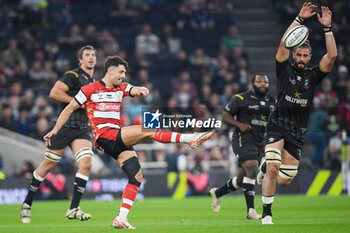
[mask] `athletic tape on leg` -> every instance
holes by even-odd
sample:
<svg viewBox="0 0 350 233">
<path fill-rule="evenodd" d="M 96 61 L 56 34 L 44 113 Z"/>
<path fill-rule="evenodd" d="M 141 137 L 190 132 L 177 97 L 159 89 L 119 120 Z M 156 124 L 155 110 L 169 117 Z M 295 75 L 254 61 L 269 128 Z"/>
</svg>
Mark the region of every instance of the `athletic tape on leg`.
<svg viewBox="0 0 350 233">
<path fill-rule="evenodd" d="M 297 175 L 298 171 L 298 166 L 294 165 L 289 165 L 281 164 L 279 171 L 279 174 L 282 178 L 287 179 L 292 179 Z"/>
<path fill-rule="evenodd" d="M 86 157 L 91 157 L 93 156 L 93 152 L 91 148 L 87 147 L 85 148 L 83 148 L 78 151 L 75 155 L 76 160 L 78 161 L 83 158 Z"/>
<path fill-rule="evenodd" d="M 265 156 L 266 162 L 267 164 L 275 162 L 273 163 L 281 163 L 281 153 L 279 149 L 275 148 L 266 148 L 265 151 Z"/>
<path fill-rule="evenodd" d="M 63 156 L 54 152 L 50 151 L 47 150 L 45 154 L 45 158 L 56 163 L 59 163 L 62 157 Z"/>
</svg>

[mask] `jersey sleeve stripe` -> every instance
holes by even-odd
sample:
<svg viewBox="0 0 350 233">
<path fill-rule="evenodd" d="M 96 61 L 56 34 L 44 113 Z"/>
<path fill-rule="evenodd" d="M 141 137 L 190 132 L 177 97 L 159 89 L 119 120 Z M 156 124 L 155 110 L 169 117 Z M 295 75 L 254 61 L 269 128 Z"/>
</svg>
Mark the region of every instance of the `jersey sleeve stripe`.
<svg viewBox="0 0 350 233">
<path fill-rule="evenodd" d="M 239 94 L 238 94 L 234 95 L 242 100 L 245 98 L 241 95 Z"/>
<path fill-rule="evenodd" d="M 83 105 L 75 98 L 77 97 L 72 98 L 81 106 Z"/>
<path fill-rule="evenodd" d="M 87 97 L 86 96 L 82 90 L 80 90 L 74 98 L 78 103 L 78 104 L 82 105 L 83 104 L 87 101 Z"/>
<path fill-rule="evenodd" d="M 289 60 L 289 58 L 286 59 L 281 61 L 276 58 L 275 59 L 276 61 L 280 63 L 283 63 Z"/>
<path fill-rule="evenodd" d="M 66 74 L 71 73 L 77 78 L 80 76 L 75 72 L 73 71 L 67 71 Z"/>
<path fill-rule="evenodd" d="M 129 92 L 133 86 L 133 85 L 128 84 L 126 88 L 125 87 L 125 92 Z"/>
<path fill-rule="evenodd" d="M 65 84 L 69 91 L 70 88 L 67 83 L 66 84 L 64 80 L 59 80 L 64 84 L 64 86 Z"/>
<path fill-rule="evenodd" d="M 318 66 L 321 72 L 324 73 L 330 73 L 322 69 L 322 68 L 319 63 L 319 66 Z"/>
</svg>

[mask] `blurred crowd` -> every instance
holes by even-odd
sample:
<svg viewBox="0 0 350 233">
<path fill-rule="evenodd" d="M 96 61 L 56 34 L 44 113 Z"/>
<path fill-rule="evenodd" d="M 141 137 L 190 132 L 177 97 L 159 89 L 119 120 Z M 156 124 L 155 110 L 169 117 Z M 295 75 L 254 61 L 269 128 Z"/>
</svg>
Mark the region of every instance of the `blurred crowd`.
<svg viewBox="0 0 350 233">
<path fill-rule="evenodd" d="M 244 43 L 239 34 L 232 0 L 112 0 L 100 1 L 66 0 L 1 0 L 0 6 L 0 126 L 40 140 L 50 128 L 58 113 L 58 103 L 49 99 L 49 92 L 53 85 L 65 72 L 78 66 L 77 51 L 81 46 L 89 44 L 97 49 L 97 63 L 94 76 L 97 80 L 103 77 L 103 61 L 110 55 L 118 55 L 126 59 L 130 65 L 127 81 L 136 85 L 143 85 L 150 89 L 150 97 L 144 100 L 137 98 L 124 99 L 122 118 L 122 125 L 140 124 L 140 110 L 144 108 L 165 107 L 186 112 L 190 108 L 199 110 L 190 112 L 197 118 L 209 116 L 214 117 L 219 116 L 227 102 L 235 94 L 250 89 L 253 75 L 249 69 L 249 59 L 244 49 Z M 333 136 L 340 129 L 331 124 L 340 124 L 339 115 L 350 121 L 350 84 L 348 80 L 350 59 L 349 26 L 349 1 L 339 1 L 331 2 L 334 18 L 333 30 L 336 36 L 339 50 L 339 58 L 333 72 L 323 84 L 315 99 L 315 104 L 320 111 L 325 111 Z M 227 147 L 228 143 L 227 134 L 219 134 L 212 140 L 219 146 L 216 150 L 204 145 L 202 152 L 190 152 L 192 157 L 200 156 L 206 160 L 228 160 Z M 296 15 L 295 1 L 273 0 L 274 7 L 283 20 Z M 315 30 L 311 32 L 311 44 L 314 48 L 314 56 L 325 53 L 322 32 L 315 24 Z M 140 152 L 140 161 L 165 161 L 166 156 L 173 152 L 155 150 L 152 154 Z M 106 163 L 110 163 L 108 155 L 100 158 Z"/>
</svg>

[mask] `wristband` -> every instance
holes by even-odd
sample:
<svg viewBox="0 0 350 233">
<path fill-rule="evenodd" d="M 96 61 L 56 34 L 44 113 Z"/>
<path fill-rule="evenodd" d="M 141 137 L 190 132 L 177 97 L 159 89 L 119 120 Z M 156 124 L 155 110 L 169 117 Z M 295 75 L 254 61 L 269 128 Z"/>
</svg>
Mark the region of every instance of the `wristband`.
<svg viewBox="0 0 350 233">
<path fill-rule="evenodd" d="M 325 26 L 323 29 L 326 34 L 329 33 L 333 32 L 332 31 L 332 28 L 330 24 L 329 26 Z"/>
<path fill-rule="evenodd" d="M 297 15 L 294 21 L 298 24 L 300 25 L 303 24 L 304 20 L 304 18 L 299 15 Z"/>
</svg>

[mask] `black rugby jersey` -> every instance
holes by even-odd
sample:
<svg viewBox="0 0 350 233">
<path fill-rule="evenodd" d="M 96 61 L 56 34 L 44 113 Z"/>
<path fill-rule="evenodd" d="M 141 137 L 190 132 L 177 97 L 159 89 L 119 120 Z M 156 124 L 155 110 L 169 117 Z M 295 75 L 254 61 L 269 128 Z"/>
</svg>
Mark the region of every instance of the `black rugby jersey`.
<svg viewBox="0 0 350 233">
<path fill-rule="evenodd" d="M 262 143 L 264 135 L 269 116 L 275 105 L 275 99 L 269 94 L 264 97 L 260 97 L 256 95 L 253 91 L 247 91 L 247 92 L 240 94 L 235 95 L 225 107 L 225 111 L 229 113 L 232 117 L 236 116 L 236 120 L 242 123 L 248 124 L 253 128 L 247 132 L 242 134 L 238 128 L 239 127 L 235 127 L 234 137 L 239 135 L 251 137 L 251 139 L 258 143 Z"/>
<path fill-rule="evenodd" d="M 306 132 L 310 111 L 313 104 L 313 100 L 315 88 L 328 73 L 321 71 L 319 66 L 308 68 L 304 70 L 300 70 L 296 68 L 287 60 L 283 62 L 276 61 L 277 91 L 278 97 L 276 109 L 271 115 L 270 121 L 283 129 L 288 131 L 295 137 L 302 140 Z"/>
<path fill-rule="evenodd" d="M 70 71 L 67 71 L 60 80 L 61 81 L 67 85 L 69 89 L 67 92 L 68 95 L 73 97 L 78 93 L 82 86 L 89 84 L 95 81 L 97 81 L 96 80 L 80 68 L 75 69 Z M 80 108 L 75 111 L 72 114 L 64 126 L 64 127 L 75 128 L 86 128 L 90 127 L 89 124 L 85 109 L 81 108 Z M 60 106 L 60 112 L 69 104 L 67 103 L 61 103 Z"/>
</svg>

